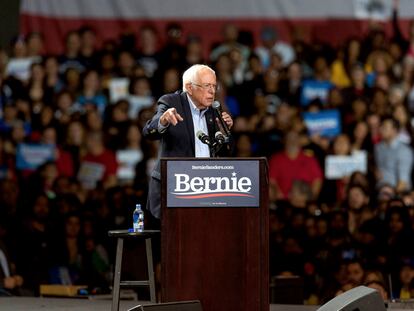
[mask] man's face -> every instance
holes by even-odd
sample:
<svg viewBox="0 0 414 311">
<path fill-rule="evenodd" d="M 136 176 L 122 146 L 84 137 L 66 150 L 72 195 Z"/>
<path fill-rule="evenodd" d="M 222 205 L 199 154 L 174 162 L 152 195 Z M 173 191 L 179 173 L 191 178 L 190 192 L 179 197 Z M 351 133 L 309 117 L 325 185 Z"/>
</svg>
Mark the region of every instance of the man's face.
<svg viewBox="0 0 414 311">
<path fill-rule="evenodd" d="M 347 268 L 348 272 L 349 279 L 356 284 L 360 284 L 364 275 L 364 271 L 360 264 L 358 263 L 350 263 Z"/>
<path fill-rule="evenodd" d="M 211 106 L 215 98 L 216 89 L 217 83 L 215 74 L 209 70 L 205 69 L 204 70 L 200 70 L 196 78 L 196 81 L 192 81 L 187 87 L 188 92 L 198 109 L 203 109 L 207 108 Z"/>
<path fill-rule="evenodd" d="M 397 131 L 394 127 L 391 120 L 385 120 L 382 124 L 380 130 L 381 132 L 381 136 L 383 140 L 387 141 L 391 140 L 397 135 Z"/>
</svg>

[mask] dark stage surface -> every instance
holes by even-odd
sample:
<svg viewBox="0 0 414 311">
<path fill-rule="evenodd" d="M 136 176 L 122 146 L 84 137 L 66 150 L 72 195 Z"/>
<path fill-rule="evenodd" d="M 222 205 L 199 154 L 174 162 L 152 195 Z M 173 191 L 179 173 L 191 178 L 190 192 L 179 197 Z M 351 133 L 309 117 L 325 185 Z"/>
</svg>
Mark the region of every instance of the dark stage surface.
<svg viewBox="0 0 414 311">
<path fill-rule="evenodd" d="M 111 299 L 84 299 L 52 298 L 13 297 L 6 297 L 4 298 L 0 298 L 0 311 L 96 311 L 110 311 L 111 307 Z M 270 307 L 270 311 L 315 311 L 319 307 L 315 306 L 285 305 L 278 305 L 272 304 Z M 408 303 L 390 303 L 388 310 L 393 310 L 397 311 L 401 310 L 414 310 L 414 302 Z M 125 311 L 134 306 L 141 304 L 148 304 L 149 302 L 142 302 L 130 300 L 121 300 L 120 307 L 120 311 Z"/>
</svg>

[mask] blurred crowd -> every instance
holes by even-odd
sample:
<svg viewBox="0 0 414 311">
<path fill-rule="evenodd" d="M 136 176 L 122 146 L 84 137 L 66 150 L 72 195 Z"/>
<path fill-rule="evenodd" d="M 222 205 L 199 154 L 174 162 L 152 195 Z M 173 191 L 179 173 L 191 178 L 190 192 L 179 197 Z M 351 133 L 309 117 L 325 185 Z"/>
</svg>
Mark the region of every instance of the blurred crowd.
<svg viewBox="0 0 414 311">
<path fill-rule="evenodd" d="M 0 49 L 0 293 L 39 295 L 39 284 L 86 284 L 99 287 L 109 287 L 112 279 L 114 245 L 107 235 L 108 230 L 130 228 L 135 202 L 145 205 L 149 173 L 157 154 L 157 142 L 141 140 L 141 129 L 154 112 L 158 96 L 181 89 L 181 75 L 191 64 L 206 63 L 215 70 L 220 88 L 218 99 L 234 118 L 235 157 L 263 156 L 269 160 L 270 230 L 270 276 L 300 276 L 303 281 L 305 303 L 319 304 L 350 288 L 363 284 L 378 288 L 385 298 L 414 298 L 414 250 L 410 246 L 414 236 L 414 218 L 412 114 L 414 110 L 414 23 L 410 28 L 408 37 L 402 35 L 395 10 L 391 37 L 378 25 L 359 38 L 348 38 L 340 46 L 304 41 L 299 36 L 282 42 L 273 27 L 264 27 L 259 38 L 229 22 L 223 29 L 222 40 L 206 51 L 202 49 L 202 38 L 194 34 L 184 37 L 180 23 L 170 23 L 165 30 L 166 41 L 161 42 L 159 33 L 150 25 L 141 27 L 136 33 L 126 32 L 116 40 L 103 42 L 98 48 L 96 35 L 92 27 L 86 26 L 69 32 L 65 38 L 65 51 L 60 55 L 49 55 L 43 48 L 43 34 L 35 32 L 16 37 L 9 47 Z M 332 132 L 313 126 L 310 120 L 323 116 L 325 112 L 333 113 L 336 126 Z M 157 228 L 158 222 L 147 213 L 146 228 Z M 346 171 L 350 163 L 357 163 L 357 169 Z"/>
</svg>

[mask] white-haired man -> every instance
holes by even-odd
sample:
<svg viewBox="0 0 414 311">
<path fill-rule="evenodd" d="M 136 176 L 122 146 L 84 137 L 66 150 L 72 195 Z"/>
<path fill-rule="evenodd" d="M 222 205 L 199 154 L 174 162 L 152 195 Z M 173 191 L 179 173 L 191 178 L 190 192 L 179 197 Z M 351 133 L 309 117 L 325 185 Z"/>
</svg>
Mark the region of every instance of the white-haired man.
<svg viewBox="0 0 414 311">
<path fill-rule="evenodd" d="M 183 82 L 183 91 L 178 91 L 175 93 L 163 95 L 158 101 L 158 106 L 157 111 L 151 120 L 148 121 L 143 130 L 143 136 L 150 139 L 157 139 L 161 140 L 159 157 L 211 157 L 209 146 L 203 143 L 197 137 L 197 133 L 201 132 L 207 135 L 213 140 L 215 133 L 219 130 L 213 110 L 211 107 L 215 99 L 217 88 L 217 84 L 215 72 L 209 66 L 197 64 L 191 67 L 185 71 L 182 78 Z M 161 179 L 159 158 L 151 175 L 148 195 L 147 208 L 156 218 L 160 218 L 160 183 Z M 230 129 L 233 125 L 233 121 L 228 113 L 223 112 L 221 117 Z M 230 141 L 221 151 L 222 155 L 230 155 L 232 142 Z"/>
</svg>

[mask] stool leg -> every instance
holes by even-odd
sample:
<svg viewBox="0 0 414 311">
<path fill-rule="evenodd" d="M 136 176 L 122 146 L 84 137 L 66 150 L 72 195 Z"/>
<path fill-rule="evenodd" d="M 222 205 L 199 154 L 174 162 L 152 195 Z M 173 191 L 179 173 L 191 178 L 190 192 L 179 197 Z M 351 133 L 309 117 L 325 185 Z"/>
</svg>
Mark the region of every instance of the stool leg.
<svg viewBox="0 0 414 311">
<path fill-rule="evenodd" d="M 149 283 L 150 293 L 150 298 L 151 302 L 156 303 L 156 302 L 155 281 L 153 263 L 152 252 L 152 247 L 151 238 L 148 238 L 144 241 L 146 241 L 146 248 L 147 266 Z"/>
<path fill-rule="evenodd" d="M 118 237 L 117 242 L 117 247 L 116 256 L 115 267 L 114 276 L 113 291 L 112 306 L 111 311 L 117 311 L 119 310 L 120 290 L 121 268 L 122 263 L 123 247 L 123 239 Z"/>
</svg>

